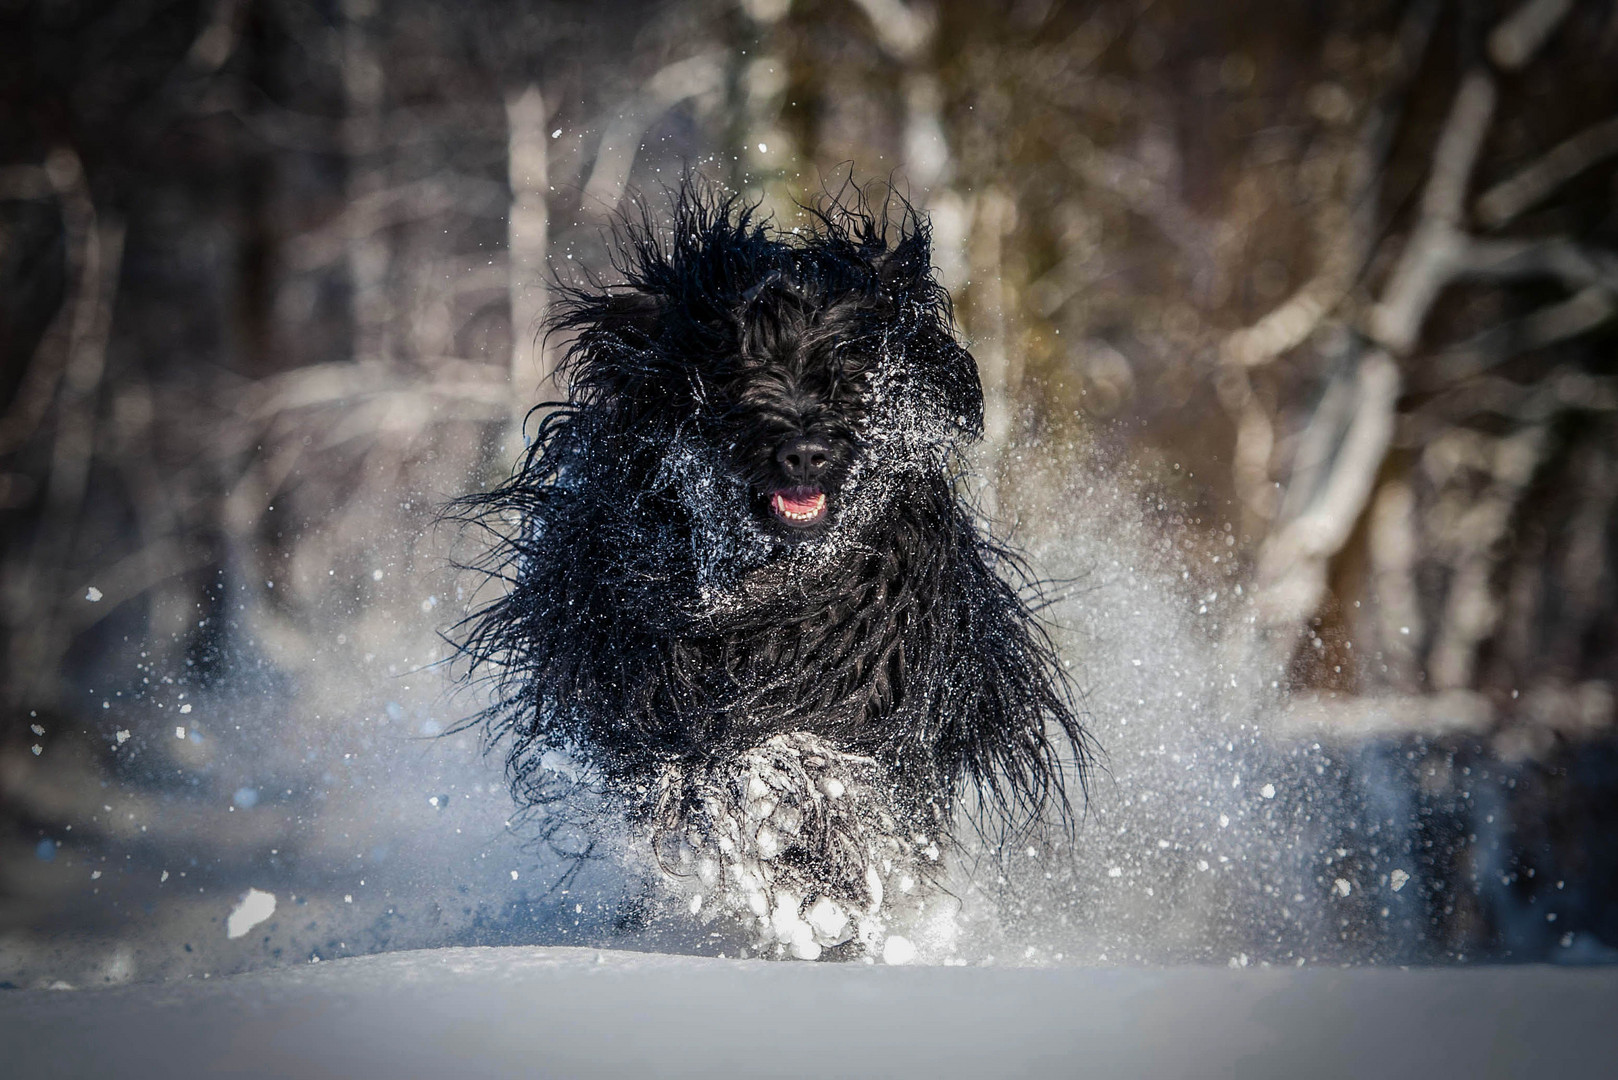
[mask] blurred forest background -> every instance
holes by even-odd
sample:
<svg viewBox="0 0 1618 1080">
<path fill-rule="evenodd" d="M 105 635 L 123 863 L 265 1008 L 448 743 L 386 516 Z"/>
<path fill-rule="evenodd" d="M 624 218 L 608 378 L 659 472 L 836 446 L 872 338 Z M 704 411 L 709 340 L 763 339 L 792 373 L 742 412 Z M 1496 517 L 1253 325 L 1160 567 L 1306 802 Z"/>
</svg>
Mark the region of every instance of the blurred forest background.
<svg viewBox="0 0 1618 1080">
<path fill-rule="evenodd" d="M 41 951 L 156 910 L 159 883 L 188 865 L 199 925 L 224 916 L 206 890 L 233 890 L 251 868 L 296 859 L 312 934 L 283 933 L 288 960 L 337 948 L 352 862 L 381 863 L 425 828 L 347 758 L 395 734 L 429 737 L 455 720 L 454 706 L 420 685 L 459 599 L 435 516 L 447 498 L 497 480 L 520 445 L 522 415 L 543 396 L 555 346 L 538 337 L 551 275 L 605 267 L 604 226 L 690 167 L 761 202 L 783 222 L 846 179 L 890 181 L 932 216 L 936 263 L 981 368 L 989 403 L 987 503 L 1005 520 L 1037 520 L 1066 495 L 1023 457 L 1098 462 L 1125 481 L 1179 558 L 1244 585 L 1258 668 L 1292 691 L 1273 735 L 1420 745 L 1428 796 L 1471 759 L 1506 761 L 1536 794 L 1521 830 L 1588 883 L 1587 927 L 1618 947 L 1617 779 L 1612 748 L 1618 629 L 1618 6 L 1606 0 L 1006 0 L 595 0 L 0 0 L 0 925 L 12 970 L 39 970 Z M 482 885 L 481 940 L 511 940 L 517 873 L 502 862 Z M 499 778 L 473 762 L 433 801 L 480 794 L 484 828 L 501 831 Z M 378 945 L 451 939 L 417 923 L 391 940 L 373 920 L 405 917 L 410 876 L 364 916 Z M 1450 943 L 1501 941 L 1486 911 L 1439 906 Z M 83 980 L 192 970 L 122 951 Z M 212 953 L 212 971 L 250 963 Z"/>
</svg>

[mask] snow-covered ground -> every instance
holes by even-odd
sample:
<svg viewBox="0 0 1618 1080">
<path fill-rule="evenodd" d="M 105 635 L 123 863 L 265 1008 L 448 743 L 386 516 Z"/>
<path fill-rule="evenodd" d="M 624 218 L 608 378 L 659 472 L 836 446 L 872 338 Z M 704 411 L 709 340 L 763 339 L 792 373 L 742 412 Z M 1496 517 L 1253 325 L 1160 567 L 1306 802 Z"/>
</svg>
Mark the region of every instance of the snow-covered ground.
<svg viewBox="0 0 1618 1080">
<path fill-rule="evenodd" d="M 428 950 L 345 959 L 223 978 L 85 992 L 15 991 L 0 997 L 0 1038 L 8 1077 L 343 1077 L 347 1079 L 414 1077 L 1015 1077 L 1020 1076 L 1201 1077 L 1605 1077 L 1618 1059 L 1618 970 L 1530 967 L 1457 970 L 1342 969 L 1041 969 L 792 964 L 561 948 L 513 947 Z"/>
</svg>

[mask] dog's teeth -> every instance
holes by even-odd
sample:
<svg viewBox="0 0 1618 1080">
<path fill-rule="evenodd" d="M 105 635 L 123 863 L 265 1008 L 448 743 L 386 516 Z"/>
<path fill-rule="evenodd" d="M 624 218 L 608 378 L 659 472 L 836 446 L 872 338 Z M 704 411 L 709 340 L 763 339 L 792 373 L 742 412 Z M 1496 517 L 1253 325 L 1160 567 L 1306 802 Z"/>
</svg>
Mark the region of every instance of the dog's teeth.
<svg viewBox="0 0 1618 1080">
<path fill-rule="evenodd" d="M 825 498 L 824 494 L 817 495 L 812 502 L 813 509 L 802 511 L 788 509 L 785 498 L 778 492 L 772 499 L 772 505 L 777 514 L 787 520 L 797 522 L 808 522 L 817 519 L 823 512 L 825 505 Z"/>
</svg>

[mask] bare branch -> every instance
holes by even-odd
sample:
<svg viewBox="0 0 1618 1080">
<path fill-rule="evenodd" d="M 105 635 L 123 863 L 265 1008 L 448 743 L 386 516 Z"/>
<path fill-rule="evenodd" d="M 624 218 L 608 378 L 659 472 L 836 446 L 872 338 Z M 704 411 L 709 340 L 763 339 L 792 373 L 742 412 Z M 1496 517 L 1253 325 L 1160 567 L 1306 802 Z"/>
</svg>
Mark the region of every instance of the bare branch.
<svg viewBox="0 0 1618 1080">
<path fill-rule="evenodd" d="M 1405 247 L 1382 299 L 1369 316 L 1370 336 L 1398 355 L 1409 351 L 1416 342 L 1430 306 L 1453 275 L 1466 242 L 1458 230 L 1463 211 L 1466 188 L 1495 108 L 1496 94 L 1492 78 L 1476 70 L 1464 78 L 1435 151 L 1432 168 L 1422 202 L 1422 216 Z"/>
<path fill-rule="evenodd" d="M 236 393 L 235 415 L 264 423 L 280 414 L 317 407 L 350 403 L 378 396 L 414 396 L 430 402 L 463 401 L 504 405 L 510 397 L 509 383 L 502 378 L 503 371 L 490 365 L 445 358 L 435 379 L 424 379 L 378 361 L 342 362 L 308 366 L 252 383 Z"/>
<path fill-rule="evenodd" d="M 319 226 L 289 239 L 285 257 L 289 269 L 308 270 L 331 264 L 358 245 L 384 243 L 375 235 L 389 226 L 428 219 L 451 213 L 470 214 L 497 217 L 505 213 L 507 195 L 504 185 L 478 177 L 440 174 L 408 184 L 356 194 L 340 214 Z"/>
<path fill-rule="evenodd" d="M 1618 255 L 1576 244 L 1564 237 L 1553 237 L 1548 239 L 1516 240 L 1487 240 L 1469 239 L 1455 259 L 1455 276 L 1483 280 L 1508 280 L 1541 276 L 1554 277 L 1571 290 L 1596 285 L 1618 296 Z"/>
<path fill-rule="evenodd" d="M 1454 690 L 1432 695 L 1344 696 L 1297 696 L 1277 721 L 1279 730 L 1297 739 L 1328 736 L 1336 740 L 1416 733 L 1429 737 L 1447 731 L 1481 734 L 1488 732 L 1495 722 L 1495 710 L 1488 698 L 1474 691 Z"/>
<path fill-rule="evenodd" d="M 1391 438 L 1400 384 L 1399 369 L 1387 352 L 1377 351 L 1365 355 L 1358 363 L 1353 385 L 1354 405 L 1346 413 L 1347 422 L 1324 476 L 1315 484 L 1315 493 L 1297 515 L 1282 526 L 1265 545 L 1259 564 L 1260 602 L 1271 625 L 1295 624 L 1312 613 L 1325 586 L 1327 561 L 1343 547 L 1368 500 Z"/>
<path fill-rule="evenodd" d="M 1497 96 L 1493 79 L 1480 69 L 1465 76 L 1458 91 L 1434 154 L 1430 176 L 1423 196 L 1422 214 L 1457 225 L 1463 217 L 1466 189 L 1496 106 Z"/>
<path fill-rule="evenodd" d="M 1526 424 L 1543 424 L 1562 412 L 1618 412 L 1618 378 L 1590 376 L 1569 367 L 1555 368 L 1532 385 L 1491 375 L 1476 376 L 1433 397 L 1407 420 L 1407 429 L 1400 441 L 1413 445 L 1429 442 L 1445 429 L 1491 414 Z"/>
<path fill-rule="evenodd" d="M 1418 506 L 1410 486 L 1398 480 L 1382 485 L 1371 508 L 1368 523 L 1368 549 L 1372 572 L 1372 589 L 1379 647 L 1388 669 L 1387 683 L 1400 689 L 1413 690 L 1417 687 L 1418 662 L 1416 645 L 1425 637 L 1424 619 L 1416 589 L 1415 568 L 1420 549 L 1416 523 Z"/>
<path fill-rule="evenodd" d="M 1281 304 L 1251 325 L 1232 333 L 1221 345 L 1222 356 L 1227 362 L 1250 368 L 1261 366 L 1302 344 L 1343 297 L 1347 286 L 1337 275 L 1322 273 L 1313 278 Z"/>
<path fill-rule="evenodd" d="M 65 557 L 78 533 L 94 451 L 106 350 L 122 263 L 124 227 L 118 220 L 98 220 L 91 206 L 83 264 L 83 285 L 71 304 L 71 321 L 47 480 L 43 515 L 28 561 L 9 584 L 5 615 L 12 626 L 26 625 L 28 632 L 11 634 L 10 671 L 41 682 L 8 688 L 14 694 L 54 695 L 60 659 L 70 636 L 60 608 Z"/>
<path fill-rule="evenodd" d="M 1538 51 L 1567 15 L 1573 6 L 1572 0 L 1526 0 L 1490 34 L 1487 44 L 1488 54 L 1497 66 L 1509 71 L 1515 70 L 1525 65 Z"/>
<path fill-rule="evenodd" d="M 1296 520 L 1318 498 L 1323 488 L 1331 479 L 1333 462 L 1358 405 L 1357 370 L 1338 371 L 1329 381 L 1297 443 L 1279 512 L 1282 521 Z"/>
<path fill-rule="evenodd" d="M 1431 39 L 1439 5 L 1429 0 L 1411 5 L 1401 23 L 1386 84 L 1379 93 L 1379 102 L 1367 115 L 1354 152 L 1349 160 L 1350 174 L 1344 209 L 1321 231 L 1319 267 L 1313 277 L 1277 307 L 1246 328 L 1233 332 L 1221 345 L 1223 361 L 1256 368 L 1300 346 L 1327 315 L 1339 305 L 1363 270 L 1377 234 L 1375 213 L 1385 157 L 1392 144 L 1405 95 Z"/>
<path fill-rule="evenodd" d="M 92 577 L 84 582 L 85 586 L 94 585 L 104 596 L 97 604 L 82 603 L 86 588 L 75 585 L 60 596 L 60 602 L 71 615 L 66 620 L 70 634 L 78 634 L 111 614 L 119 605 L 137 598 L 165 581 L 208 565 L 209 559 L 205 553 L 190 547 L 173 537 L 165 537 L 126 556 L 109 566 L 95 571 Z"/>
<path fill-rule="evenodd" d="M 1494 443 L 1491 465 L 1492 483 L 1483 494 L 1466 502 L 1463 510 L 1453 514 L 1435 513 L 1435 525 L 1444 534 L 1434 538 L 1433 548 L 1450 553 L 1454 574 L 1445 598 L 1445 610 L 1437 625 L 1438 632 L 1427 664 L 1433 686 L 1439 690 L 1464 688 L 1472 682 L 1478 645 L 1496 628 L 1501 610 L 1490 585 L 1501 553 L 1499 543 L 1505 535 L 1517 505 L 1546 452 L 1546 433 L 1544 427 L 1531 427 Z"/>
<path fill-rule="evenodd" d="M 32 435 L 49 410 L 63 372 L 73 354 L 75 340 L 84 332 L 84 320 L 94 307 L 101 280 L 100 249 L 95 231 L 96 216 L 77 155 L 67 147 L 52 149 L 43 166 L 19 166 L 0 172 L 0 179 L 10 184 L 16 198 L 30 198 L 56 194 L 63 217 L 71 291 L 56 313 L 30 359 L 9 409 L 0 418 L 0 455 L 16 452 Z"/>
<path fill-rule="evenodd" d="M 771 25 L 784 18 L 790 9 L 792 0 L 739 0 L 741 7 L 754 22 L 764 25 Z"/>
<path fill-rule="evenodd" d="M 930 4 L 919 2 L 906 3 L 902 0 L 852 0 L 864 12 L 871 22 L 878 44 L 894 58 L 903 61 L 913 60 L 932 43 L 937 29 L 937 14 Z"/>
<path fill-rule="evenodd" d="M 215 0 L 210 18 L 193 43 L 186 56 L 187 63 L 198 73 L 210 74 L 220 69 L 235 50 L 245 5 L 242 0 Z"/>
<path fill-rule="evenodd" d="M 1601 325 L 1618 313 L 1618 302 L 1605 288 L 1591 286 L 1563 301 L 1547 305 L 1523 318 L 1493 327 L 1465 343 L 1447 350 L 1435 357 L 1429 367 L 1430 374 L 1420 381 L 1425 385 L 1454 382 L 1473 376 L 1522 354 L 1583 334 Z"/>
<path fill-rule="evenodd" d="M 1485 227 L 1498 228 L 1507 224 L 1523 212 L 1587 169 L 1618 153 L 1618 115 L 1585 129 L 1555 147 L 1543 156 L 1493 187 L 1476 201 L 1476 215 Z"/>
</svg>

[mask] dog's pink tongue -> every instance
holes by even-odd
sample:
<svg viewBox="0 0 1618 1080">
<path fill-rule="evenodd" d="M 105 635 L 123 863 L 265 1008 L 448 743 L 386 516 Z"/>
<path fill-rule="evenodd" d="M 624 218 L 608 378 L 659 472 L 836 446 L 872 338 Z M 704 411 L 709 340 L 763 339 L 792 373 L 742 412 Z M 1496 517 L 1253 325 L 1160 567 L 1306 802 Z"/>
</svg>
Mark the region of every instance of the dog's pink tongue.
<svg viewBox="0 0 1618 1080">
<path fill-rule="evenodd" d="M 818 512 L 824 503 L 824 495 L 819 492 L 788 493 L 783 492 L 778 495 L 779 504 L 782 509 L 790 513 L 799 514 L 810 514 Z"/>
</svg>

